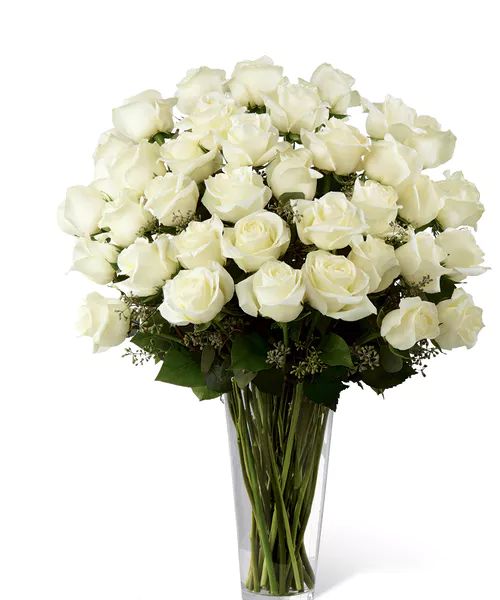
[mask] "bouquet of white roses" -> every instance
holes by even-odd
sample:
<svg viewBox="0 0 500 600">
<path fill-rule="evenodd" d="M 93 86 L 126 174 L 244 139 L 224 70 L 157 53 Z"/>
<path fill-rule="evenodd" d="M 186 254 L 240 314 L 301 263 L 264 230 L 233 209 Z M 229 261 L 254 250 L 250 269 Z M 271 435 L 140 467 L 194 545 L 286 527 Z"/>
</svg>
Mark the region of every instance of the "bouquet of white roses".
<svg viewBox="0 0 500 600">
<path fill-rule="evenodd" d="M 224 395 L 236 431 L 244 482 L 252 509 L 251 552 L 245 586 L 249 591 L 283 595 L 313 589 L 314 574 L 303 542 L 311 509 L 328 411 L 336 407 L 340 392 L 352 381 L 381 392 L 424 370 L 427 359 L 444 350 L 473 345 L 482 326 L 482 312 L 460 284 L 468 277 L 484 272 L 483 255 L 472 234 L 483 211 L 477 188 L 458 171 L 435 181 L 424 172 L 451 159 L 456 137 L 393 96 L 372 104 L 353 90 L 353 78 L 325 63 L 316 69 L 309 81 L 290 82 L 270 59 L 239 62 L 228 80 L 224 71 L 203 67 L 189 72 L 179 84 L 174 98 L 164 99 L 152 89 L 131 98 L 113 111 L 113 129 L 103 134 L 95 153 L 96 178 L 90 185 L 71 187 L 58 215 L 62 229 L 76 237 L 73 268 L 116 291 L 113 299 L 92 292 L 81 310 L 78 325 L 81 334 L 91 336 L 96 350 L 106 349 L 130 338 L 136 349 L 126 348 L 135 364 L 151 359 L 161 363 L 157 380 L 190 387 L 201 400 Z M 349 123 L 349 113 L 361 113 L 366 112 L 366 134 Z"/>
</svg>

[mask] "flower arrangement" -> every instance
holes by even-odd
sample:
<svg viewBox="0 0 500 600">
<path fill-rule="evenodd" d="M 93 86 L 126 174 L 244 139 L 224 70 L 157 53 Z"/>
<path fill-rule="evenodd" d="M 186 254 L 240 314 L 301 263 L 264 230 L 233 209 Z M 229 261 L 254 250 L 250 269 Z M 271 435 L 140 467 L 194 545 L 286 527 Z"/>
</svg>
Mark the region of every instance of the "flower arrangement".
<svg viewBox="0 0 500 600">
<path fill-rule="evenodd" d="M 266 58 L 238 63 L 229 79 L 222 70 L 203 67 L 190 71 L 178 85 L 174 98 L 163 99 L 158 91 L 146 90 L 113 110 L 113 128 L 102 135 L 95 153 L 95 179 L 90 185 L 70 187 L 58 214 L 62 230 L 76 237 L 73 268 L 116 292 L 111 299 L 94 292 L 88 296 L 77 321 L 80 334 L 92 337 L 95 350 L 105 350 L 129 338 L 133 345 L 124 351 L 136 365 L 151 359 L 160 364 L 157 380 L 191 388 L 200 400 L 224 396 L 235 431 L 241 469 L 251 509 L 251 550 L 244 590 L 275 595 L 297 594 L 314 588 L 314 571 L 303 541 L 315 493 L 329 410 L 335 410 L 340 393 L 352 382 L 382 392 L 423 371 L 429 359 L 448 349 L 473 346 L 482 325 L 482 312 L 461 285 L 468 277 L 484 273 L 483 254 L 472 234 L 483 211 L 477 188 L 458 171 L 433 181 L 425 171 L 447 162 L 454 152 L 455 136 L 431 117 L 422 115 L 392 96 L 373 104 L 354 91 L 354 78 L 326 63 L 317 68 L 309 81 L 289 82 L 280 66 Z M 350 123 L 366 114 L 366 133 Z"/>
</svg>

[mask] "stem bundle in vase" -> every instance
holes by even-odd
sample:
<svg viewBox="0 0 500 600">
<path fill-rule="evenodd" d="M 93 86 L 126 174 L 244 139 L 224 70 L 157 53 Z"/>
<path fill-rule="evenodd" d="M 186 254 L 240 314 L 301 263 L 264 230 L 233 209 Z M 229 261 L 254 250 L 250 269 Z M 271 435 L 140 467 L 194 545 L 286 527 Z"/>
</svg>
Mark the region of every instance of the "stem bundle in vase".
<svg viewBox="0 0 500 600">
<path fill-rule="evenodd" d="M 95 152 L 95 178 L 90 184 L 70 187 L 57 215 L 62 229 L 75 238 L 73 269 L 113 291 L 113 297 L 90 293 L 78 316 L 79 333 L 92 338 L 96 352 L 131 341 L 124 353 L 137 365 L 152 360 L 161 365 L 156 380 L 191 388 L 200 401 L 223 396 L 228 416 L 238 527 L 243 595 L 313 597 L 332 417 L 342 391 L 353 384 L 381 393 L 424 371 L 429 359 L 450 349 L 473 346 L 483 325 L 482 313 L 462 284 L 487 270 L 473 233 L 484 210 L 477 188 L 459 170 L 434 181 L 427 171 L 451 160 L 456 140 L 452 132 L 392 96 L 373 104 L 354 90 L 354 78 L 326 63 L 319 66 L 308 81 L 291 82 L 269 58 L 239 62 L 228 79 L 223 70 L 203 67 L 190 71 L 179 83 L 174 96 L 166 99 L 153 89 L 140 93 L 113 110 L 113 128 L 103 134 Z"/>
<path fill-rule="evenodd" d="M 305 398 L 302 385 L 284 385 L 281 393 L 277 395 L 263 393 L 251 384 L 243 389 L 234 384 L 232 391 L 225 395 L 225 401 L 236 432 L 239 462 L 251 509 L 251 554 L 245 586 L 249 591 L 258 592 L 266 590 L 273 595 L 286 595 L 293 592 L 303 592 L 314 588 L 315 572 L 310 562 L 304 539 L 313 503 L 329 414 L 328 409 Z"/>
</svg>

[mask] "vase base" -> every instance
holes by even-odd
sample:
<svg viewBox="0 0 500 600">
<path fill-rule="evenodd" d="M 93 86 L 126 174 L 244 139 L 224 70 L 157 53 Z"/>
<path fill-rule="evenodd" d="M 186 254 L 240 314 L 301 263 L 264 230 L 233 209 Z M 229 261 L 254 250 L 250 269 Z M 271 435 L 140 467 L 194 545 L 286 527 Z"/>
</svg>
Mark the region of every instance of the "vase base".
<svg viewBox="0 0 500 600">
<path fill-rule="evenodd" d="M 261 600 L 264 598 L 279 600 L 313 600 L 314 596 L 314 591 L 311 590 L 299 593 L 293 593 L 289 595 L 281 596 L 276 596 L 265 592 L 261 593 L 257 593 L 251 592 L 245 589 L 242 589 L 242 600 Z"/>
</svg>

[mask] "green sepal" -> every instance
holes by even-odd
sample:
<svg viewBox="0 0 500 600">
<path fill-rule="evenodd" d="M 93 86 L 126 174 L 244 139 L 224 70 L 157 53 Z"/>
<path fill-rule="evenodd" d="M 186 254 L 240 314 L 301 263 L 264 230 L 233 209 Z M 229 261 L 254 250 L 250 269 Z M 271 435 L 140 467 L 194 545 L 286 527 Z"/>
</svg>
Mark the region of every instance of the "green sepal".
<svg viewBox="0 0 500 600">
<path fill-rule="evenodd" d="M 289 132 L 283 132 L 285 133 L 280 132 L 280 134 L 284 136 L 285 140 L 291 143 L 299 143 L 301 142 L 301 138 L 300 134 Z"/>
<path fill-rule="evenodd" d="M 248 104 L 247 107 L 247 111 L 251 113 L 260 114 L 265 114 L 266 112 L 266 107 L 265 105 L 259 106 L 261 105 Z"/>
<path fill-rule="evenodd" d="M 161 146 L 165 141 L 166 139 L 170 139 L 176 137 L 176 136 L 177 135 L 172 132 L 162 132 L 160 131 L 155 134 L 148 139 L 149 143 L 156 143 Z"/>
<path fill-rule="evenodd" d="M 305 199 L 305 194 L 302 192 L 286 192 L 282 194 L 281 194 L 277 201 L 281 204 L 285 204 L 287 202 L 291 200 L 301 199 Z"/>
</svg>

